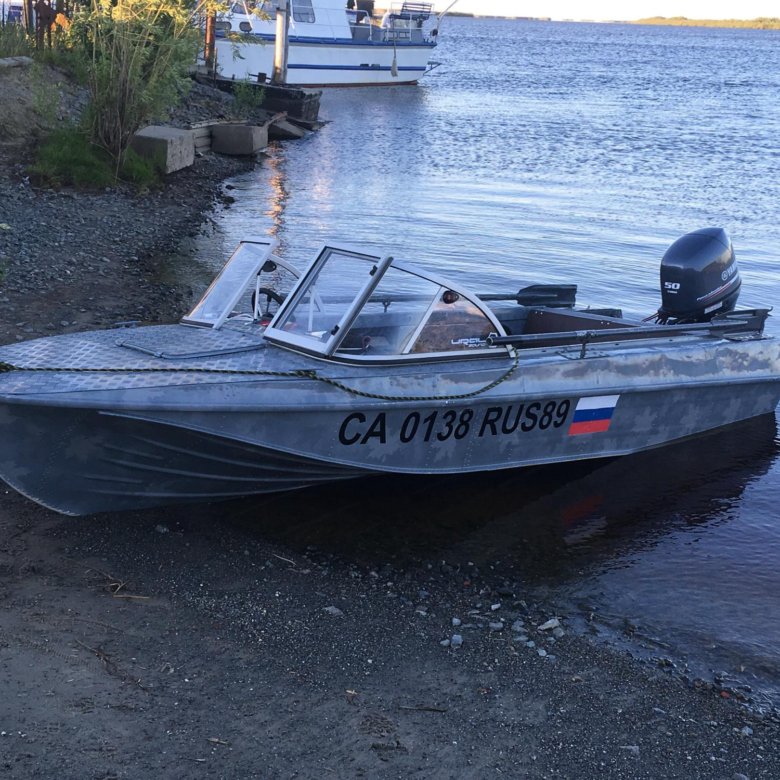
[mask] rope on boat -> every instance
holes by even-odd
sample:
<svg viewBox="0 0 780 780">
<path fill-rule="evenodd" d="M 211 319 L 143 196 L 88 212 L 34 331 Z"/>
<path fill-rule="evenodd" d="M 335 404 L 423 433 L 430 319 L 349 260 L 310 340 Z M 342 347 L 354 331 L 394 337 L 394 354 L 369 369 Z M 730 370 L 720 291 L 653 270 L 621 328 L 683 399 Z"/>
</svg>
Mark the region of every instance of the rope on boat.
<svg viewBox="0 0 780 780">
<path fill-rule="evenodd" d="M 466 393 L 435 396 L 395 396 L 368 392 L 351 387 L 337 380 L 320 375 L 313 369 L 303 369 L 284 371 L 227 369 L 195 367 L 185 368 L 156 367 L 136 368 L 103 368 L 81 367 L 77 368 L 57 367 L 22 367 L 0 361 L 0 374 L 21 371 L 56 373 L 193 373 L 224 375 L 261 376 L 307 379 L 324 383 L 356 396 L 387 401 L 437 401 L 460 400 L 478 396 L 494 388 L 510 378 L 519 366 L 519 351 L 509 348 L 513 358 L 512 365 L 504 374 L 481 388 Z"/>
<path fill-rule="evenodd" d="M 516 350 L 512 349 L 513 362 L 509 369 L 500 377 L 479 389 L 467 393 L 437 396 L 394 396 L 367 392 L 352 388 L 336 380 L 314 374 L 313 378 L 347 392 L 362 397 L 391 401 L 437 401 L 460 400 L 466 399 L 480 395 L 494 388 L 510 378 L 519 366 L 519 354 Z"/>
</svg>

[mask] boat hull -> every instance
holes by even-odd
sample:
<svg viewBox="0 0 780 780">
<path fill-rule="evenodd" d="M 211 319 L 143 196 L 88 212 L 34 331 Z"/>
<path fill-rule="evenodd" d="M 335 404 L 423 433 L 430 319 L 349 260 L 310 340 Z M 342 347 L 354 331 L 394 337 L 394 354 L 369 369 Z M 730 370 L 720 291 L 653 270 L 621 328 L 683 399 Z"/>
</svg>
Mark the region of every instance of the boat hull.
<svg viewBox="0 0 780 780">
<path fill-rule="evenodd" d="M 650 449 L 774 411 L 780 397 L 778 383 L 742 383 L 737 392 L 727 384 L 630 391 L 606 395 L 554 394 L 516 398 L 505 396 L 456 402 L 366 403 L 359 407 L 324 403 L 321 408 L 252 409 L 233 404 L 232 408 L 119 408 L 43 404 L 30 400 L 0 404 L 0 437 L 14 446 L 0 446 L 0 475 L 14 488 L 35 501 L 66 514 L 135 509 L 165 504 L 213 500 L 294 489 L 374 473 L 449 474 L 510 468 L 623 455 Z"/>
<path fill-rule="evenodd" d="M 289 46 L 287 80 L 287 85 L 300 87 L 347 86 L 386 86 L 415 84 L 426 72 L 433 46 L 429 44 L 410 44 L 364 43 L 326 41 L 316 42 L 292 39 Z M 229 79 L 256 81 L 259 73 L 270 77 L 273 72 L 274 42 L 259 36 L 247 36 L 247 41 L 237 43 L 228 39 L 219 39 L 216 43 L 217 69 L 220 76 Z"/>
<path fill-rule="evenodd" d="M 29 498 L 64 513 L 81 514 L 280 491 L 373 473 L 456 474 L 625 455 L 658 447 L 775 411 L 780 397 L 780 343 L 753 333 L 727 337 L 687 333 L 636 340 L 625 339 L 595 344 L 547 346 L 483 355 L 396 363 L 325 359 L 274 346 L 252 320 L 237 319 L 219 329 L 174 325 L 64 335 L 0 347 L 0 477 Z"/>
<path fill-rule="evenodd" d="M 226 437 L 218 432 L 201 430 L 93 409 L 46 408 L 26 404 L 0 407 L 0 432 L 18 442 L 11 456 L 5 447 L 0 455 L 0 474 L 10 486 L 32 500 L 64 514 L 81 515 L 104 511 L 119 511 L 171 504 L 222 500 L 249 495 L 285 491 L 360 475 L 359 471 L 287 454 Z"/>
</svg>

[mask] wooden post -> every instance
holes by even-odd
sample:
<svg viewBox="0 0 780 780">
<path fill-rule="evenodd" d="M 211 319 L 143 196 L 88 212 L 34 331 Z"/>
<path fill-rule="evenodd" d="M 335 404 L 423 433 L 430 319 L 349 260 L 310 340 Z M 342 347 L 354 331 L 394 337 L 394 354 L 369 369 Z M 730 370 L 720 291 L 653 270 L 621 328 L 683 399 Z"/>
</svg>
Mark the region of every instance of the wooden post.
<svg viewBox="0 0 780 780">
<path fill-rule="evenodd" d="M 278 0 L 276 23 L 274 66 L 272 80 L 272 84 L 282 85 L 286 84 L 287 74 L 289 42 L 289 0 Z"/>
<path fill-rule="evenodd" d="M 33 7 L 33 0 L 24 0 L 23 5 L 23 24 L 27 31 L 28 35 L 33 36 L 35 33 L 35 27 Z"/>
<path fill-rule="evenodd" d="M 207 70 L 210 74 L 214 72 L 215 68 L 215 41 L 216 19 L 216 11 L 209 11 L 206 18 L 205 37 L 205 61 Z"/>
</svg>

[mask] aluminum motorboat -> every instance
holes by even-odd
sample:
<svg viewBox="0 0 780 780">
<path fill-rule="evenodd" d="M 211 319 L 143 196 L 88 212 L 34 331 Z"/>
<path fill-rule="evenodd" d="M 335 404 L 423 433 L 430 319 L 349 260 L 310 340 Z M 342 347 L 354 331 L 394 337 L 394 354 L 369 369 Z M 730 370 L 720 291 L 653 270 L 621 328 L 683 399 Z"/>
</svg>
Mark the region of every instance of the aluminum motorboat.
<svg viewBox="0 0 780 780">
<path fill-rule="evenodd" d="M 780 343 L 763 332 L 768 309 L 735 309 L 741 281 L 731 242 L 723 229 L 709 228 L 682 236 L 661 259 L 661 305 L 652 322 L 623 317 L 621 310 L 578 307 L 575 285 L 530 285 L 514 293 L 476 295 L 462 285 L 391 256 L 348 247 L 325 246 L 304 273 L 275 253 L 273 241 L 244 240 L 191 312 L 176 324 L 104 330 L 48 337 L 0 347 L 0 477 L 29 498 L 63 513 L 82 514 L 273 492 L 376 473 L 453 474 L 624 455 L 654 448 L 774 411 L 780 397 Z"/>
</svg>

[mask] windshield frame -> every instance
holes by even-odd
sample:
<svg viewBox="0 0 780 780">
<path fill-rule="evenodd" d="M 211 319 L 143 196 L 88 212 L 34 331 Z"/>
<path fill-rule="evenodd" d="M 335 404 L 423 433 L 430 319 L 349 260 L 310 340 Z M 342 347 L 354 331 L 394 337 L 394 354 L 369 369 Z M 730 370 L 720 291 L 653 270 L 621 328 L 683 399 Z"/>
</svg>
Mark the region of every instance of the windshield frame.
<svg viewBox="0 0 780 780">
<path fill-rule="evenodd" d="M 265 330 L 264 337 L 276 345 L 342 362 L 357 363 L 401 363 L 483 356 L 495 357 L 507 353 L 508 346 L 491 346 L 467 348 L 442 352 L 411 352 L 412 338 L 403 352 L 379 355 L 361 354 L 346 354 L 338 350 L 354 322 L 374 292 L 389 268 L 411 274 L 447 290 L 453 291 L 476 307 L 490 323 L 496 335 L 505 336 L 506 332 L 494 313 L 478 296 L 442 277 L 425 271 L 413 264 L 397 260 L 390 256 L 381 257 L 357 249 L 329 244 L 324 246 L 311 266 L 303 275 Z M 374 262 L 374 268 L 366 282 L 350 303 L 346 305 L 344 313 L 328 337 L 320 341 L 284 330 L 279 325 L 284 321 L 287 314 L 303 300 L 325 264 L 335 253 L 344 254 Z M 415 338 L 423 329 L 436 306 L 433 301 L 415 331 Z"/>
<path fill-rule="evenodd" d="M 255 284 L 258 275 L 268 260 L 272 258 L 272 254 L 277 242 L 274 240 L 248 239 L 240 241 L 233 253 L 190 312 L 179 320 L 182 324 L 219 329 L 228 318 L 250 284 Z M 217 299 L 217 314 L 211 318 L 202 313 L 208 310 L 208 303 L 211 298 Z M 230 279 L 230 272 L 238 269 L 237 280 Z M 251 253 L 251 257 L 245 250 L 250 247 L 260 249 Z"/>
</svg>

